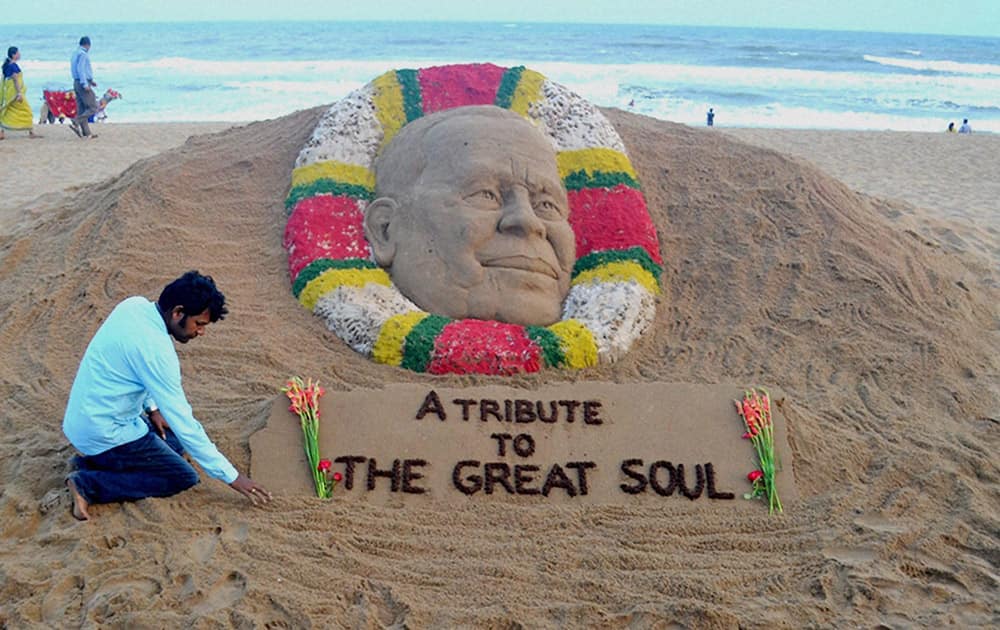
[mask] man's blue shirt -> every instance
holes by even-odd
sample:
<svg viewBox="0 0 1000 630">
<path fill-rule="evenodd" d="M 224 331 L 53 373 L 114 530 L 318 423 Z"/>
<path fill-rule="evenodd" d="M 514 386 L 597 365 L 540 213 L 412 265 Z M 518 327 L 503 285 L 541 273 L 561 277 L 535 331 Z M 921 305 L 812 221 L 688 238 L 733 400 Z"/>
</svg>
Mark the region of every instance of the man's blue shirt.
<svg viewBox="0 0 1000 630">
<path fill-rule="evenodd" d="M 98 330 L 86 350 L 72 387 L 63 422 L 64 435 L 84 455 L 94 455 L 143 437 L 149 429 L 141 415 L 145 406 L 154 401 L 168 424 L 186 450 L 208 475 L 228 483 L 234 481 L 239 473 L 217 449 L 194 416 L 182 388 L 179 360 L 171 337 L 155 303 L 143 297 L 131 297 L 118 304 Z"/>
<path fill-rule="evenodd" d="M 88 51 L 81 46 L 73 54 L 71 58 L 71 74 L 73 79 L 79 81 L 82 85 L 88 86 L 93 79 L 93 74 Z"/>
</svg>

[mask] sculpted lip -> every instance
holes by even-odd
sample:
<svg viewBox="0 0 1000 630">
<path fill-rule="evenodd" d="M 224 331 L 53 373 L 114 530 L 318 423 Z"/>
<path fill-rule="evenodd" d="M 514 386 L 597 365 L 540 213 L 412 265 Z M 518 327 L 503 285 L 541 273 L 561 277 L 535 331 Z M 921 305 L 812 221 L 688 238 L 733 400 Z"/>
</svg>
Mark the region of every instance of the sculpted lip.
<svg viewBox="0 0 1000 630">
<path fill-rule="evenodd" d="M 481 263 L 484 267 L 491 267 L 508 268 L 538 273 L 546 275 L 554 279 L 558 279 L 557 271 L 550 264 L 539 258 L 517 255 L 507 256 L 497 257 L 486 260 Z"/>
</svg>

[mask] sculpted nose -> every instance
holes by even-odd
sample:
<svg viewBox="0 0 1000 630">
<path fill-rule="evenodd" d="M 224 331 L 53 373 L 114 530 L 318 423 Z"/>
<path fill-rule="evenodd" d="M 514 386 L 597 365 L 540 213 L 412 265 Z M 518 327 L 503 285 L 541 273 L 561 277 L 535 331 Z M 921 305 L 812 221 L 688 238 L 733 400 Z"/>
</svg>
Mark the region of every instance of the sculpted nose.
<svg viewBox="0 0 1000 630">
<path fill-rule="evenodd" d="M 497 231 L 514 233 L 523 236 L 537 235 L 545 237 L 545 225 L 535 212 L 531 204 L 530 196 L 526 189 L 518 187 L 514 189 L 513 193 L 508 195 L 502 209 L 502 214 Z"/>
</svg>

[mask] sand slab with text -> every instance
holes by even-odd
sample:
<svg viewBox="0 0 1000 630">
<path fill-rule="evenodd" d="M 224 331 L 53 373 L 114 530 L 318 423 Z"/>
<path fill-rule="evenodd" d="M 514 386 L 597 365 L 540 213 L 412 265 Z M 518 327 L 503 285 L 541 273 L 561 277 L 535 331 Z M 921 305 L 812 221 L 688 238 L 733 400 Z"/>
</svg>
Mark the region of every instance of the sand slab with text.
<svg viewBox="0 0 1000 630">
<path fill-rule="evenodd" d="M 378 503 L 517 500 L 603 504 L 634 504 L 639 501 L 729 502 L 742 505 L 742 494 L 750 489 L 745 475 L 757 466 L 751 443 L 741 438 L 743 428 L 732 401 L 743 396 L 738 386 L 655 383 L 622 384 L 593 382 L 545 386 L 534 391 L 502 386 L 451 388 L 399 383 L 379 390 L 329 391 L 321 400 L 320 451 L 345 478 L 334 492 L 335 499 L 364 500 Z M 267 427 L 251 436 L 252 476 L 280 493 L 311 493 L 311 485 L 298 418 L 289 411 L 285 397 L 275 400 Z M 780 395 L 775 392 L 775 443 L 784 470 L 778 474 L 779 494 L 785 502 L 796 497 Z"/>
</svg>

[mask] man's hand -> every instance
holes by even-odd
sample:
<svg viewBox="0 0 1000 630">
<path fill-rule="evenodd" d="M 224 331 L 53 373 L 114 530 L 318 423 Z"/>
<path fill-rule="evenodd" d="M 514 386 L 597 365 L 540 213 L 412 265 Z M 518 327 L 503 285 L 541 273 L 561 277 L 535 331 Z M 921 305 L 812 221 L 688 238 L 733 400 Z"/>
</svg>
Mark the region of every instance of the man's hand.
<svg viewBox="0 0 1000 630">
<path fill-rule="evenodd" d="M 268 503 L 272 496 L 270 492 L 252 480 L 241 473 L 239 473 L 237 478 L 233 482 L 228 485 L 250 499 L 255 506 Z"/>
<path fill-rule="evenodd" d="M 158 409 L 148 412 L 148 417 L 151 423 L 161 438 L 166 439 L 165 431 L 169 428 L 169 426 Z"/>
</svg>

